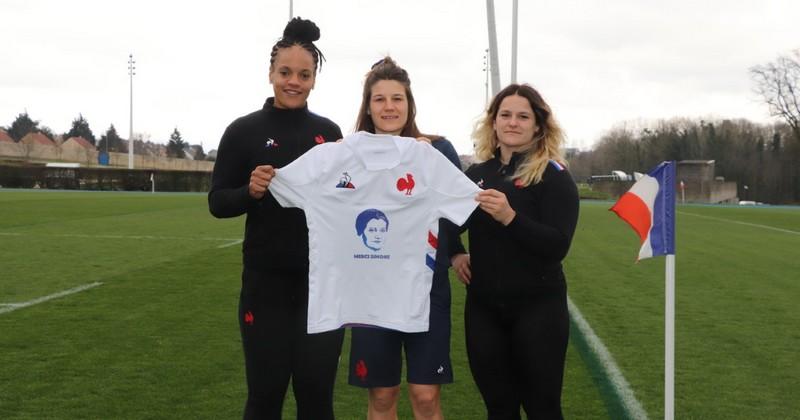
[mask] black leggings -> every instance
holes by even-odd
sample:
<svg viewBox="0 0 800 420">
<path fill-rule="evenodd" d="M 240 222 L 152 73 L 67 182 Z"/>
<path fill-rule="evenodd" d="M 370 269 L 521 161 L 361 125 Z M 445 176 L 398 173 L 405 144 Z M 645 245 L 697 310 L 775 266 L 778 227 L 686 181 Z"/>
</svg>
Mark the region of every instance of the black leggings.
<svg viewBox="0 0 800 420">
<path fill-rule="evenodd" d="M 471 371 L 486 406 L 489 420 L 509 419 L 520 420 L 520 405 L 530 419 L 562 419 L 561 396 L 565 358 L 569 332 L 569 318 L 566 300 L 566 290 L 534 297 L 515 304 L 486 303 L 468 295 L 465 310 L 466 345 Z"/>
<path fill-rule="evenodd" d="M 239 306 L 239 321 L 244 351 L 248 393 L 243 419 L 281 419 L 283 403 L 290 378 L 297 406 L 297 420 L 334 420 L 333 405 L 333 390 L 344 333 L 343 329 L 317 334 L 306 334 L 308 290 L 307 271 L 277 271 L 263 272 L 244 269 L 242 276 L 242 287 Z"/>
</svg>

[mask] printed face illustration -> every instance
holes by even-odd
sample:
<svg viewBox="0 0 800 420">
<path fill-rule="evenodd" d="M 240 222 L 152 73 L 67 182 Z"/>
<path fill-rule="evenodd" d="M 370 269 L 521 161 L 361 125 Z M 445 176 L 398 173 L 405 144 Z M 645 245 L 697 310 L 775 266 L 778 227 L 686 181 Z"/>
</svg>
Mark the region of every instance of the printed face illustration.
<svg viewBox="0 0 800 420">
<path fill-rule="evenodd" d="M 379 251 L 385 244 L 389 227 L 389 220 L 385 214 L 381 211 L 376 209 L 368 209 L 361 212 L 357 217 L 355 223 L 356 234 L 360 237 L 364 245 L 372 251 Z"/>
<path fill-rule="evenodd" d="M 367 223 L 362 235 L 362 239 L 365 245 L 373 251 L 380 250 L 386 238 L 386 234 L 388 229 L 387 223 L 383 220 L 379 219 L 372 219 Z"/>
</svg>

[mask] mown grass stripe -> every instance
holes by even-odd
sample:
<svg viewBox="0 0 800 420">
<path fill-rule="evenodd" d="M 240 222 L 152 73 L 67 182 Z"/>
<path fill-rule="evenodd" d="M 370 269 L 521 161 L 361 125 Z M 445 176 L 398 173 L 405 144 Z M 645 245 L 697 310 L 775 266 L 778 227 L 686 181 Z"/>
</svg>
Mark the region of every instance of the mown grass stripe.
<svg viewBox="0 0 800 420">
<path fill-rule="evenodd" d="M 205 237 L 192 237 L 170 236 L 148 235 L 118 235 L 102 234 L 98 235 L 84 234 L 65 234 L 29 233 L 7 232 L 0 232 L 0 235 L 13 236 L 25 236 L 48 237 L 76 238 L 87 239 L 130 239 L 137 240 L 141 239 L 156 240 L 185 240 L 194 241 L 198 240 L 205 241 L 237 241 L 233 238 Z"/>
<path fill-rule="evenodd" d="M 577 348 L 583 353 L 591 370 L 598 370 L 597 376 L 606 379 L 600 384 L 601 389 L 613 392 L 613 396 L 604 395 L 611 419 L 624 416 L 624 418 L 641 420 L 648 419 L 647 413 L 636 398 L 632 389 L 617 365 L 612 355 L 582 315 L 578 308 L 568 296 L 568 306 L 572 325 L 578 329 L 579 334 L 572 336 L 578 339 Z"/>
</svg>

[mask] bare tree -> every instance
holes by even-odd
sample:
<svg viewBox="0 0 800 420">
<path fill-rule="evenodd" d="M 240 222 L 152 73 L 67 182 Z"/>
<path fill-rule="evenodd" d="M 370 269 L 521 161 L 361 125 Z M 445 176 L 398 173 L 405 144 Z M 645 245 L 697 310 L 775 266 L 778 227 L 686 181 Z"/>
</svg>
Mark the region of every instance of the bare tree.
<svg viewBox="0 0 800 420">
<path fill-rule="evenodd" d="M 781 118 L 791 127 L 798 141 L 800 141 L 800 49 L 796 49 L 788 55 L 779 56 L 775 61 L 762 65 L 755 66 L 750 69 L 751 76 L 756 85 L 755 90 L 769 107 L 770 114 Z"/>
</svg>

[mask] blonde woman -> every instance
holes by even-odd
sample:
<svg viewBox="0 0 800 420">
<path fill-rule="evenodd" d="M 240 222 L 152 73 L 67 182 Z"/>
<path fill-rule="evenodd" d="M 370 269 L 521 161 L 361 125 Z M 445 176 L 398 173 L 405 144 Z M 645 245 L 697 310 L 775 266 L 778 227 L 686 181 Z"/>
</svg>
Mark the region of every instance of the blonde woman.
<svg viewBox="0 0 800 420">
<path fill-rule="evenodd" d="M 479 206 L 465 226 L 469 232 L 469 253 L 456 249 L 451 252 L 453 266 L 460 280 L 468 286 L 465 316 L 467 351 L 472 374 L 482 396 L 490 419 L 519 419 L 521 406 L 529 418 L 562 419 L 560 400 L 565 358 L 569 332 L 569 321 L 566 298 L 566 284 L 561 262 L 567 255 L 577 223 L 579 203 L 576 186 L 565 166 L 561 153 L 563 135 L 548 106 L 538 92 L 530 86 L 512 84 L 497 94 L 474 132 L 476 158 L 481 162 L 467 170 L 467 175 L 485 190 L 478 195 Z"/>
</svg>

